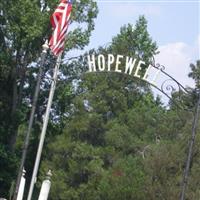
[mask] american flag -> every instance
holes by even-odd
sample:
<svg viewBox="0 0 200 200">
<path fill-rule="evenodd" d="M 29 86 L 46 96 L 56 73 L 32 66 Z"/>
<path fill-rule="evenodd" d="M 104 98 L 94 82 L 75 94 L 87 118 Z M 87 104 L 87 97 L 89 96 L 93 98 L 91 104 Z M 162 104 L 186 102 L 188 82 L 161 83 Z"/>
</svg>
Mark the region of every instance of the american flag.
<svg viewBox="0 0 200 200">
<path fill-rule="evenodd" d="M 51 50 L 55 56 L 58 56 L 64 49 L 64 45 L 65 39 L 67 32 L 70 17 L 72 8 L 72 4 L 71 0 L 61 0 L 60 3 L 57 8 L 52 15 L 50 19 L 52 26 L 54 29 L 54 31 L 50 39 L 49 44 Z"/>
</svg>

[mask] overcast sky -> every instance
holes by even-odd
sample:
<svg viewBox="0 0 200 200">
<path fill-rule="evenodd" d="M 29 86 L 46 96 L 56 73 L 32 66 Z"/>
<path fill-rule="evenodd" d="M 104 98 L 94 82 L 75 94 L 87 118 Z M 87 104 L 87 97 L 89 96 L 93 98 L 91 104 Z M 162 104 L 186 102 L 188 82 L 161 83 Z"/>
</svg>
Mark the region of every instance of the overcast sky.
<svg viewBox="0 0 200 200">
<path fill-rule="evenodd" d="M 142 1 L 144 0 L 137 1 L 131 0 L 127 1 L 113 0 L 97 0 L 99 9 L 99 13 L 97 18 L 95 21 L 95 29 L 92 34 L 91 40 L 89 45 L 86 49 L 94 48 L 107 43 L 111 41 L 112 37 L 119 33 L 121 25 L 130 23 L 134 25 L 139 16 L 140 15 L 144 15 L 148 21 L 148 30 L 154 41 L 156 41 L 159 47 L 160 53 L 156 58 L 156 61 L 166 66 L 166 71 L 179 80 L 182 84 L 192 86 L 194 82 L 188 78 L 187 75 L 189 71 L 189 63 L 196 63 L 196 61 L 200 56 L 199 50 L 200 42 L 200 30 L 199 26 L 200 22 L 200 1 L 158 1 Z"/>
</svg>

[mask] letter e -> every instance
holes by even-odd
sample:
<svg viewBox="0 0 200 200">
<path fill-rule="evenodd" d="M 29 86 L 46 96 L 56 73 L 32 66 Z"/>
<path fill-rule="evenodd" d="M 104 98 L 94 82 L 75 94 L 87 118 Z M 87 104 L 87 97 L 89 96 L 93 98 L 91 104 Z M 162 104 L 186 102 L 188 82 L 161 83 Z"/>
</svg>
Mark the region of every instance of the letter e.
<svg viewBox="0 0 200 200">
<path fill-rule="evenodd" d="M 121 55 L 117 55 L 116 62 L 115 72 L 120 72 L 121 74 L 121 69 L 120 71 L 119 66 L 121 63 L 120 59 L 124 57 Z"/>
<path fill-rule="evenodd" d="M 145 62 L 141 61 L 139 61 L 139 62 L 136 69 L 134 76 L 140 78 L 140 75 L 138 73 L 141 69 L 141 65 L 144 64 L 145 66 Z"/>
</svg>

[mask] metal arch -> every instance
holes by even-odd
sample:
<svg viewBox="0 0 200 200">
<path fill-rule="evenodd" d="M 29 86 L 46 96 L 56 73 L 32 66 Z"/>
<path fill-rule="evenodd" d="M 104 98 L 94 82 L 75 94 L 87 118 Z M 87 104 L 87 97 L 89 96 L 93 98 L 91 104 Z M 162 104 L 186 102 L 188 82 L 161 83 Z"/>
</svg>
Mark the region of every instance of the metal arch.
<svg viewBox="0 0 200 200">
<path fill-rule="evenodd" d="M 178 86 L 180 90 L 182 89 L 185 93 L 189 93 L 188 92 L 185 87 L 174 78 L 169 74 L 166 72 L 165 71 L 165 66 L 160 64 L 161 63 L 157 63 L 156 64 L 155 59 L 156 58 L 152 57 L 152 62 L 151 63 L 152 67 L 153 67 L 159 70 L 168 77 L 169 77 L 169 80 L 173 80 Z"/>
<path fill-rule="evenodd" d="M 189 91 L 181 84 L 174 78 L 166 72 L 165 71 L 164 72 L 165 68 L 163 65 L 157 64 L 156 65 L 155 62 L 150 65 L 158 70 L 160 70 L 167 78 L 162 83 L 160 87 L 157 86 L 149 82 L 134 76 L 131 77 L 133 77 L 142 80 L 152 86 L 158 90 L 171 100 L 177 107 L 178 108 L 182 108 L 193 113 L 193 117 L 192 134 L 190 141 L 188 153 L 187 158 L 185 165 L 186 164 L 183 175 L 180 192 L 180 200 L 185 200 L 186 192 L 188 183 L 190 166 L 191 166 L 192 155 L 195 142 L 195 138 L 197 131 L 197 125 L 199 120 L 200 112 L 199 108 L 200 106 L 200 93 L 198 90 L 198 103 L 197 101 L 195 110 L 191 109 L 186 106 L 181 98 L 183 93 L 185 94 L 189 94 Z M 174 92 L 178 92 L 178 99 L 171 98 Z M 178 91 L 172 84 L 168 84 L 169 80 L 176 84 L 177 87 L 178 85 Z M 171 91 L 169 95 L 165 90 Z M 92 73 L 94 72 L 90 72 L 88 73 Z M 125 74 L 129 76 L 131 75 Z M 102 73 L 99 71 L 98 71 L 98 72 Z"/>
<path fill-rule="evenodd" d="M 193 115 L 192 135 L 190 142 L 187 159 L 186 162 L 186 166 L 184 170 L 182 183 L 181 186 L 180 196 L 180 200 L 185 200 L 185 196 L 188 182 L 189 172 L 190 167 L 191 163 L 193 148 L 194 148 L 195 138 L 197 130 L 197 124 L 199 120 L 200 110 L 199 111 L 200 103 L 200 91 L 192 90 L 192 92 L 195 91 L 197 95 L 198 92 L 198 103 L 197 101 L 195 110 L 191 109 L 186 106 L 181 98 L 183 93 L 186 94 L 191 94 L 191 91 L 189 91 L 181 84 L 174 78 L 166 72 L 163 70 L 165 70 L 165 66 L 159 64 L 155 64 L 155 61 L 153 56 L 153 61 L 150 65 L 158 70 L 159 70 L 167 77 L 162 83 L 160 87 L 159 87 L 155 85 L 150 82 L 144 80 L 137 77 L 126 74 L 124 75 L 127 75 L 145 82 L 158 90 L 171 100 L 177 107 L 178 108 L 182 108 L 185 110 L 192 112 L 194 116 Z M 179 98 L 177 99 L 172 98 L 172 96 L 174 92 L 178 92 Z M 94 71 L 96 72 L 86 72 L 80 75 L 79 77 L 81 77 L 86 74 L 89 73 L 103 73 L 99 71 Z M 172 84 L 168 84 L 170 81 L 175 84 L 178 88 L 178 91 Z M 170 94 L 169 94 L 165 91 L 170 91 Z M 113 71 L 109 71 L 105 73 L 112 72 Z"/>
<path fill-rule="evenodd" d="M 166 76 L 166 78 L 162 83 L 160 87 L 160 88 L 153 84 L 149 83 L 150 84 L 155 88 L 158 90 L 170 99 L 177 107 L 182 108 L 185 110 L 190 111 L 194 111 L 190 109 L 186 107 L 186 106 L 181 98 L 182 94 L 190 94 L 190 92 L 179 82 L 173 77 L 165 71 L 165 66 L 160 64 L 161 63 L 155 63 L 155 61 L 154 56 L 151 63 L 151 66 L 156 69 L 162 71 L 160 72 Z M 173 93 L 178 93 L 178 98 L 176 99 L 172 98 Z M 171 82 L 171 84 L 168 83 Z M 179 89 L 176 89 L 177 88 Z M 170 92 L 167 92 L 168 91 Z"/>
<path fill-rule="evenodd" d="M 123 74 L 138 79 L 144 82 L 145 82 L 155 88 L 163 94 L 170 100 L 179 108 L 189 111 L 191 111 L 192 110 L 186 107 L 188 106 L 186 106 L 181 98 L 182 96 L 182 94 L 190 94 L 191 91 L 189 91 L 179 82 L 173 77 L 165 71 L 165 66 L 155 62 L 155 59 L 153 55 L 150 62 L 151 67 L 152 67 L 157 70 L 161 70 L 159 71 L 166 77 L 164 81 L 158 86 L 140 78 L 133 76 L 132 76 L 128 74 Z M 117 73 L 119 72 L 111 71 L 95 71 L 91 72 L 87 71 L 82 73 L 79 77 L 81 77 L 85 74 L 92 73 Z M 67 61 L 68 61 L 82 57 L 83 57 L 84 60 L 84 55 L 79 56 L 74 57 L 70 58 L 64 60 Z M 178 95 L 176 99 L 172 98 L 172 95 L 175 93 L 179 94 Z M 108 44 L 106 44 L 102 46 L 106 48 L 107 48 Z"/>
<path fill-rule="evenodd" d="M 137 77 L 129 75 L 130 74 L 123 74 L 123 75 L 131 77 L 144 82 L 149 85 L 150 85 L 155 88 L 163 94 L 174 103 L 177 107 L 185 110 L 190 111 L 190 109 L 185 106 L 181 99 L 181 93 L 188 94 L 190 93 L 179 83 L 179 82 L 169 75 L 168 78 L 169 76 L 169 78 L 163 81 L 160 87 L 159 87 L 155 85 L 150 82 L 149 82 Z M 92 72 L 86 72 L 83 74 L 81 76 L 92 73 L 98 74 L 103 73 L 118 73 L 119 75 L 119 72 L 111 71 L 94 71 Z M 171 84 L 167 84 L 167 82 L 169 82 L 172 81 L 177 85 L 179 90 L 177 91 L 173 85 Z M 173 93 L 176 93 L 174 92 L 178 92 L 178 98 L 176 100 L 172 98 Z M 164 73 L 166 75 L 168 75 L 165 71 Z M 156 68 L 158 67 L 152 66 Z M 160 71 L 163 72 L 163 70 Z"/>
</svg>

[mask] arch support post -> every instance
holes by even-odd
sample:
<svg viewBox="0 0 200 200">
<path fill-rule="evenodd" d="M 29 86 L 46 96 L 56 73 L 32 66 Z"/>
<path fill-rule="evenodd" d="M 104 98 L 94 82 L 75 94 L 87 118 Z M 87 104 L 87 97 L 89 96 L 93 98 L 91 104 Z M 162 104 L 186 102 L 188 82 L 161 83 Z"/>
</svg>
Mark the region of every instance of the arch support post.
<svg viewBox="0 0 200 200">
<path fill-rule="evenodd" d="M 180 200 L 185 200 L 186 189 L 187 189 L 189 173 L 191 165 L 191 161 L 194 147 L 196 134 L 197 130 L 198 123 L 199 119 L 200 105 L 200 90 L 197 91 L 198 95 L 198 98 L 196 106 L 193 120 L 192 131 L 191 141 L 190 141 L 188 153 L 186 164 L 186 166 L 184 172 L 183 179 L 181 187 Z"/>
</svg>

